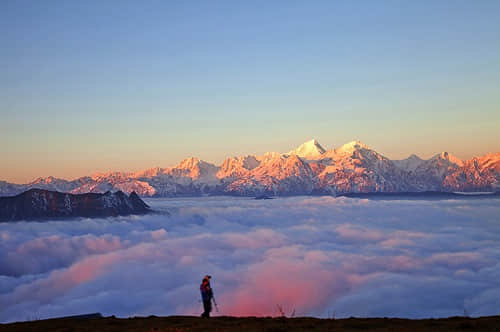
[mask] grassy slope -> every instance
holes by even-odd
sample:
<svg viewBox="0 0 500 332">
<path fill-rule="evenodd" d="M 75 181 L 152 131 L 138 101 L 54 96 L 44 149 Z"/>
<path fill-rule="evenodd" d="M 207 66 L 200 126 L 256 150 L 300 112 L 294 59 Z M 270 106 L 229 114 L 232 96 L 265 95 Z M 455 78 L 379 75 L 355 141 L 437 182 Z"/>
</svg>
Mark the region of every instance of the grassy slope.
<svg viewBox="0 0 500 332">
<path fill-rule="evenodd" d="M 443 319 L 410 320 L 404 319 L 371 318 L 365 319 L 360 318 L 340 319 L 335 320 L 329 319 L 305 318 L 252 318 L 219 317 L 208 319 L 203 319 L 196 317 L 181 316 L 161 317 L 119 319 L 115 317 L 95 319 L 56 319 L 7 324 L 0 324 L 0 332 L 7 331 L 53 331 L 57 332 L 70 331 L 149 331 L 168 332 L 201 331 L 236 331 L 240 332 L 253 331 L 335 331 L 339 332 L 344 331 L 496 331 L 500 331 L 500 316 L 496 316 L 476 318 L 468 318 L 458 317 Z"/>
</svg>

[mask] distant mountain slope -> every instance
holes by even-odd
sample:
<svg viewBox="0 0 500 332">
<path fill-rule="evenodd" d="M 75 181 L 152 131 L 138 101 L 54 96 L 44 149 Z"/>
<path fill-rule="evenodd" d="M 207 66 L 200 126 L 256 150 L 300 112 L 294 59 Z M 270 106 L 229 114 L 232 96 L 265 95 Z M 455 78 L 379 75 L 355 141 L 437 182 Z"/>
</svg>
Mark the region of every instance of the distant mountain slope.
<svg viewBox="0 0 500 332">
<path fill-rule="evenodd" d="M 194 157 L 183 160 L 176 166 L 168 168 L 157 167 L 133 173 L 114 172 L 108 173 L 99 173 L 70 181 L 51 177 L 38 179 L 28 184 L 14 184 L 0 181 L 0 196 L 14 195 L 32 188 L 36 188 L 75 193 L 100 193 L 119 190 L 128 193 L 135 192 L 142 196 L 194 196 L 207 194 L 218 195 L 240 195 L 244 196 L 277 195 L 338 194 L 372 192 L 475 191 L 498 191 L 500 187 L 500 153 L 492 153 L 469 160 L 462 160 L 444 151 L 427 160 L 422 159 L 415 155 L 403 160 L 391 160 L 359 141 L 353 141 L 331 150 L 324 149 L 317 141 L 313 139 L 286 153 L 269 152 L 260 156 L 251 155 L 227 158 L 220 167 Z"/>
<path fill-rule="evenodd" d="M 107 192 L 103 194 L 93 193 L 82 194 L 78 195 L 38 189 L 31 189 L 18 195 L 9 197 L 0 197 L 0 221 L 37 220 L 50 218 L 85 217 L 102 217 L 137 214 L 144 214 L 150 212 L 148 205 L 144 203 L 138 195 L 133 191 L 129 196 L 120 191 L 115 193 Z"/>
<path fill-rule="evenodd" d="M 412 189 L 402 175 L 402 171 L 396 167 L 392 161 L 371 149 L 366 145 L 358 141 L 354 141 L 346 144 L 337 149 L 327 151 L 323 156 L 324 169 L 317 175 L 319 180 L 319 187 L 334 193 L 361 192 L 383 192 L 408 191 Z"/>
</svg>

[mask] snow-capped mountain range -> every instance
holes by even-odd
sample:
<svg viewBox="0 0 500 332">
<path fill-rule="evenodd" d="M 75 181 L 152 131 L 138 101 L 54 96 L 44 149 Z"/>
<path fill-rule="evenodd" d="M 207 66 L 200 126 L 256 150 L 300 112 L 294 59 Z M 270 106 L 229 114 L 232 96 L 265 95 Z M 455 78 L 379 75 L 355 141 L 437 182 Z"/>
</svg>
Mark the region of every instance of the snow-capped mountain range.
<svg viewBox="0 0 500 332">
<path fill-rule="evenodd" d="M 107 173 L 99 173 L 70 181 L 53 177 L 41 178 L 26 184 L 16 184 L 0 181 L 0 196 L 15 195 L 32 188 L 37 188 L 64 192 L 77 193 L 116 191 L 120 190 L 127 193 L 135 192 L 142 196 L 194 196 L 207 194 L 251 196 L 262 195 L 287 195 L 334 194 L 369 192 L 409 192 L 434 191 L 455 192 L 500 191 L 500 153 L 493 153 L 467 160 L 462 160 L 446 152 L 438 154 L 429 159 L 425 160 L 413 155 L 403 160 L 391 160 L 358 141 L 353 141 L 333 150 L 326 150 L 314 139 L 287 153 L 270 152 L 260 156 L 249 155 L 227 158 L 220 167 L 193 157 L 184 160 L 174 167 L 166 168 L 154 168 L 132 173 L 117 172 Z"/>
</svg>

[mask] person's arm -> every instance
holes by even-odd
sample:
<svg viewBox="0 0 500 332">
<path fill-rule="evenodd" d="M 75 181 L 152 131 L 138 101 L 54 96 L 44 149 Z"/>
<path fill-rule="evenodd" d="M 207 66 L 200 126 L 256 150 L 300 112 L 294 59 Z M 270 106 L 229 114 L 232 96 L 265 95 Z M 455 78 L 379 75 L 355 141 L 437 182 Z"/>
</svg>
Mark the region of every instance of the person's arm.
<svg viewBox="0 0 500 332">
<path fill-rule="evenodd" d="M 200 290 L 202 298 L 205 301 L 206 300 L 208 295 L 207 290 L 205 286 L 201 286 L 203 287 L 200 287 Z"/>
</svg>

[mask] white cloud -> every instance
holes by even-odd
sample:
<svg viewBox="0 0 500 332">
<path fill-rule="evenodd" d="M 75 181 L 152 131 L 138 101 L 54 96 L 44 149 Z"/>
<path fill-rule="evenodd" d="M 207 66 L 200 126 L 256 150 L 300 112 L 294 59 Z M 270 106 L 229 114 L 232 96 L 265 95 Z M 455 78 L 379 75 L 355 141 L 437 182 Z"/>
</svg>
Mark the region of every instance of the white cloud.
<svg viewBox="0 0 500 332">
<path fill-rule="evenodd" d="M 323 197 L 293 197 L 264 201 L 226 197 L 207 197 L 203 198 L 153 199 L 147 201 L 159 210 L 170 210 L 171 216 L 160 214 L 136 217 L 0 224 L 0 318 L 2 322 L 93 312 L 120 316 L 143 315 L 200 314 L 198 287 L 202 277 L 208 273 L 214 275 L 213 284 L 222 315 L 276 315 L 279 304 L 290 314 L 294 309 L 297 315 L 325 316 L 335 311 L 336 317 L 361 316 L 437 317 L 463 314 L 464 307 L 470 315 L 498 314 L 498 279 L 500 275 L 500 225 L 498 200 L 392 201 Z"/>
</svg>

